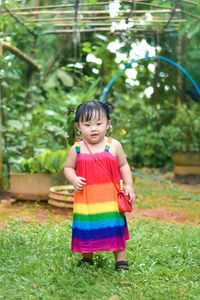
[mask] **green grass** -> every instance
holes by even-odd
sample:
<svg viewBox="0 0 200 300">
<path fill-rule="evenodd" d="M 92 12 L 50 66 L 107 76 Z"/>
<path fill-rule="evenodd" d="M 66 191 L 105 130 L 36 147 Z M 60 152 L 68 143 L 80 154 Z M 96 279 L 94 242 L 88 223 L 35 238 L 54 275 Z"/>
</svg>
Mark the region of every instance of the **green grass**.
<svg viewBox="0 0 200 300">
<path fill-rule="evenodd" d="M 71 224 L 63 221 L 59 224 L 47 223 L 43 225 L 29 224 L 25 225 L 17 219 L 15 223 L 8 224 L 1 230 L 0 249 L 0 299 L 7 300 L 21 299 L 25 300 L 32 299 L 56 300 L 77 299 L 127 299 L 156 299 L 160 300 L 189 299 L 200 299 L 200 227 L 188 225 L 170 224 L 161 223 L 156 221 L 146 221 L 142 220 L 128 223 L 131 239 L 127 243 L 127 257 L 130 267 L 130 271 L 125 273 L 118 273 L 114 271 L 114 259 L 112 253 L 104 252 L 95 254 L 95 267 L 86 266 L 82 268 L 75 267 L 80 256 L 70 252 L 71 232 Z"/>
<path fill-rule="evenodd" d="M 193 223 L 200 224 L 200 201 L 196 201 L 188 197 L 177 191 L 178 190 L 189 193 L 190 194 L 196 196 L 200 198 L 200 186 L 183 185 L 179 185 L 173 184 L 174 188 L 177 188 L 177 190 L 172 189 L 170 185 L 166 183 L 147 179 L 142 179 L 137 177 L 134 184 L 137 197 L 135 203 L 135 207 L 138 209 L 153 209 L 156 207 L 163 207 L 165 210 L 177 212 L 181 212 L 187 222 Z"/>
</svg>

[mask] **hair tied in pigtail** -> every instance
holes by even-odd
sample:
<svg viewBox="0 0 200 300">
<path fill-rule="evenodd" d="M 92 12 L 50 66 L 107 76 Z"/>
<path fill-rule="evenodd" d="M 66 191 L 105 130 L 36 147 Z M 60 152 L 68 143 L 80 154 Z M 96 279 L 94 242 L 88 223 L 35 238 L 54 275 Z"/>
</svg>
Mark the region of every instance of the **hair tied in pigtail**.
<svg viewBox="0 0 200 300">
<path fill-rule="evenodd" d="M 107 101 L 104 103 L 105 108 L 108 110 L 109 114 L 110 113 L 114 110 L 114 105 Z"/>
<path fill-rule="evenodd" d="M 67 110 L 67 115 L 71 115 L 70 114 L 75 112 L 74 108 L 70 107 L 68 107 Z"/>
</svg>

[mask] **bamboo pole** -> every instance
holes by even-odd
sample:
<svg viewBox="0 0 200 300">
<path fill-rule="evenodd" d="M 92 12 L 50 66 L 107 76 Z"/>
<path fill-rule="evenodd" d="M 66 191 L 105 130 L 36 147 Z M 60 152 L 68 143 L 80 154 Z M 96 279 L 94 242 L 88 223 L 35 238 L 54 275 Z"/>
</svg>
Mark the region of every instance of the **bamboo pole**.
<svg viewBox="0 0 200 300">
<path fill-rule="evenodd" d="M 53 10 L 55 11 L 46 10 L 44 11 L 40 11 L 22 12 L 17 12 L 14 14 L 19 15 L 37 15 L 41 14 L 56 15 L 73 14 L 74 16 L 74 11 L 70 11 L 63 10 L 65 11 L 61 11 Z M 134 14 L 138 14 L 151 13 L 151 14 L 158 13 L 172 13 L 170 12 L 174 9 L 163 9 L 161 10 L 134 10 L 133 12 Z M 90 14 L 88 15 L 95 14 L 109 14 L 109 11 L 101 10 L 91 11 L 81 10 L 80 13 L 83 14 Z M 120 10 L 119 13 L 127 14 L 131 13 L 127 10 Z M 176 11 L 174 12 L 179 12 L 182 10 L 178 8 L 174 10 Z M 4 12 L 3 14 L 5 15 L 6 13 Z"/>
<path fill-rule="evenodd" d="M 145 5 L 155 7 L 169 9 L 171 9 L 171 7 L 167 6 L 161 5 L 150 3 L 145 2 L 142 0 L 138 2 L 135 2 L 140 5 Z M 133 0 L 131 0 L 127 1 L 129 0 L 125 1 L 121 0 L 121 2 L 127 2 L 131 4 L 132 4 Z"/>
<path fill-rule="evenodd" d="M 36 37 L 35 33 L 31 30 L 18 18 L 5 6 L 3 6 L 4 8 L 12 18 L 13 18 L 21 25 L 26 28 L 26 29 L 29 33 L 35 37 Z"/>
<path fill-rule="evenodd" d="M 121 19 L 125 20 L 125 18 L 124 16 L 120 17 L 116 17 L 102 16 L 96 16 L 92 17 L 82 17 L 80 21 L 91 20 L 108 20 L 112 21 L 123 20 Z M 38 19 L 26 19 L 26 22 L 40 22 L 57 21 L 66 21 L 64 20 L 72 21 L 74 20 L 74 16 L 70 17 L 60 18 L 58 18 Z M 133 21 L 141 20 L 141 16 L 136 17 L 132 16 L 129 18 Z M 162 17 L 153 16 L 153 20 L 155 21 L 156 19 L 158 22 L 163 20 Z M 186 19 L 181 19 L 180 22 L 182 20 L 186 21 Z M 180 20 L 176 19 L 172 19 L 172 20 L 176 20 L 178 21 Z M 168 18 L 165 19 L 168 20 Z"/>
<path fill-rule="evenodd" d="M 173 18 L 175 14 L 175 11 L 177 7 L 179 0 L 175 0 L 175 4 L 173 10 L 172 9 L 171 14 L 167 22 L 166 21 L 166 25 L 165 23 L 162 29 L 164 31 L 168 26 Z"/>
<path fill-rule="evenodd" d="M 12 45 L 6 42 L 2 41 L 0 41 L 2 47 L 14 54 L 26 62 L 30 65 L 31 65 L 32 68 L 37 71 L 41 71 L 41 66 L 39 65 L 32 59 L 20 50 Z"/>
<path fill-rule="evenodd" d="M 199 4 L 197 3 L 192 1 L 184 0 L 180 0 L 180 1 L 193 5 L 197 6 Z"/>
<path fill-rule="evenodd" d="M 188 12 L 184 10 L 181 10 L 181 12 L 196 19 L 200 20 L 200 16 L 195 15 Z"/>
<path fill-rule="evenodd" d="M 79 23 L 79 26 L 109 26 L 113 25 L 113 21 L 109 22 L 100 22 L 83 22 Z M 41 22 L 36 24 L 41 25 L 45 25 L 62 26 L 69 26 L 74 27 L 74 23 L 57 23 L 51 22 L 47 24 L 48 23 L 43 23 Z M 152 21 L 146 21 L 145 19 L 145 23 L 148 25 L 154 23 L 167 23 L 168 26 L 168 20 L 164 20 L 158 21 L 160 20 Z M 180 23 L 184 23 L 186 21 L 184 20 L 174 20 L 174 21 L 169 22 L 173 24 L 169 24 L 173 26 Z M 137 23 L 135 23 L 135 21 L 133 26 L 141 26 L 141 24 L 139 22 Z M 117 24 L 120 24 L 118 21 Z"/>
<path fill-rule="evenodd" d="M 74 4 L 63 4 L 59 5 L 45 5 L 28 7 L 14 8 L 11 10 L 14 11 L 26 10 L 43 9 L 59 8 L 70 7 L 74 7 Z M 79 6 L 97 6 L 113 4 L 113 2 L 107 1 L 105 2 L 89 3 L 79 3 Z M 127 3 L 130 3 L 130 1 L 126 0 L 121 2 Z M 137 3 L 140 3 L 140 1 L 146 1 L 144 0 L 136 0 Z M 149 0 L 145 0 L 147 1 Z"/>
<path fill-rule="evenodd" d="M 46 5 L 36 6 L 32 6 L 17 8 L 13 8 L 12 10 L 14 11 L 29 10 L 44 9 L 65 8 L 69 7 L 72 8 L 74 7 L 74 4 L 62 4 L 60 5 Z M 100 3 L 93 4 L 91 3 L 80 3 L 79 5 L 83 7 L 84 6 L 95 6 L 93 5 L 97 6 L 104 5 L 108 5 L 112 2 L 102 2 Z"/>
<path fill-rule="evenodd" d="M 74 16 L 70 17 L 60 18 L 58 18 L 40 19 L 42 18 L 38 19 L 30 19 L 32 20 L 26 19 L 26 22 L 40 22 L 57 21 L 63 21 L 67 20 L 70 21 L 74 21 Z M 109 16 L 105 16 L 101 17 L 93 16 L 95 17 L 84 17 L 80 19 L 80 21 L 89 20 L 118 20 L 124 19 L 124 17 L 120 17 L 110 18 Z"/>
<path fill-rule="evenodd" d="M 42 32 L 45 34 L 57 34 L 68 33 L 72 33 L 75 31 L 72 29 L 60 29 L 58 30 L 47 30 Z M 112 32 L 112 29 L 109 27 L 100 27 L 102 28 L 97 28 L 83 29 L 79 29 L 79 32 L 93 32 L 108 31 Z M 129 31 L 133 31 L 138 32 L 138 31 L 148 33 L 155 34 L 156 31 L 157 33 L 157 30 L 148 30 L 141 28 L 136 29 L 132 28 L 129 29 Z M 165 32 L 158 31 L 158 33 L 169 33 L 176 32 L 177 30 L 177 28 L 173 28 L 175 29 L 170 29 L 163 31 Z M 119 32 L 124 31 L 124 29 L 114 29 L 113 32 Z"/>
</svg>

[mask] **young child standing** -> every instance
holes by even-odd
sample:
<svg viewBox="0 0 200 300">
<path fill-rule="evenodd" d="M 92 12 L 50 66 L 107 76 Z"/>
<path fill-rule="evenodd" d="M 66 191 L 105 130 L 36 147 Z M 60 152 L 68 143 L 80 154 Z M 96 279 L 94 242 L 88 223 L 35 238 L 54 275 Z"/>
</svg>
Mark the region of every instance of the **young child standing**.
<svg viewBox="0 0 200 300">
<path fill-rule="evenodd" d="M 74 205 L 72 231 L 72 242 L 71 251 L 81 253 L 83 258 L 79 261 L 78 266 L 80 266 L 84 263 L 88 263 L 93 266 L 93 253 L 101 251 L 113 251 L 114 253 L 116 262 L 115 267 L 116 270 L 128 270 L 128 263 L 125 257 L 126 242 L 129 238 L 128 228 L 127 226 L 126 217 L 121 215 L 118 208 L 117 197 L 117 191 L 110 177 L 89 152 L 88 147 L 96 158 L 111 175 L 117 187 L 120 188 L 120 176 L 125 183 L 126 193 L 130 195 L 131 200 L 134 201 L 135 195 L 134 195 L 131 171 L 120 143 L 116 140 L 110 137 L 106 137 L 106 133 L 111 123 L 109 113 L 109 106 L 98 101 L 88 101 L 78 106 L 75 119 L 75 125 L 80 132 L 84 141 L 78 142 L 71 148 L 67 159 L 64 171 L 66 178 L 74 185 Z"/>
</svg>

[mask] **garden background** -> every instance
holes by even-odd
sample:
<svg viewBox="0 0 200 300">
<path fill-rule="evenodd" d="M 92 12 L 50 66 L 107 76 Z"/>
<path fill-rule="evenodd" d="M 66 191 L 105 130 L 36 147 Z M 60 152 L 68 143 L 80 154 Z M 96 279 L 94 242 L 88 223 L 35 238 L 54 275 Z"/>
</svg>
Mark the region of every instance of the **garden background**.
<svg viewBox="0 0 200 300">
<path fill-rule="evenodd" d="M 81 271 L 76 268 L 78 256 L 70 254 L 71 219 L 63 209 L 54 209 L 44 202 L 31 202 L 0 203 L 1 244 L 0 257 L 0 299 L 177 299 L 200 299 L 199 263 L 200 259 L 199 244 L 199 201 L 200 193 L 199 176 L 195 174 L 178 179 L 174 177 L 172 155 L 175 149 L 199 153 L 200 145 L 200 97 L 189 79 L 179 70 L 170 64 L 155 58 L 137 62 L 121 74 L 109 91 L 106 99 L 115 107 L 111 114 L 112 126 L 108 134 L 121 141 L 133 171 L 134 183 L 137 195 L 134 214 L 128 216 L 131 236 L 131 240 L 128 244 L 127 255 L 131 265 L 129 274 L 115 274 L 113 270 L 113 257 L 105 253 L 96 255 L 94 271 L 90 268 Z M 85 1 L 67 1 L 56 0 L 52 2 L 47 0 L 17 1 L 1 0 L 0 5 L 0 97 L 1 104 L 0 165 L 2 200 L 9 192 L 9 177 L 11 172 L 50 173 L 61 171 L 69 147 L 73 144 L 76 133 L 74 126 L 74 113 L 70 112 L 84 101 L 94 99 L 99 100 L 106 86 L 116 73 L 123 69 L 128 62 L 148 56 L 164 56 L 176 62 L 186 70 L 199 85 L 200 47 L 200 4 L 198 0 L 109 1 L 110 3 L 95 0 Z M 36 160 L 39 155 L 50 158 L 53 163 L 47 166 Z M 61 10 L 70 10 L 69 19 L 65 20 L 69 25 L 60 25 L 64 22 L 55 19 L 64 18 Z M 93 12 L 88 15 L 91 19 L 82 20 L 81 11 L 87 10 Z M 95 11 L 107 11 L 107 20 L 98 19 L 99 15 Z M 54 7 L 52 6 L 69 5 L 69 7 Z M 50 11 L 45 15 L 40 14 L 46 10 Z M 60 153 L 60 160 L 56 159 Z"/>
</svg>

